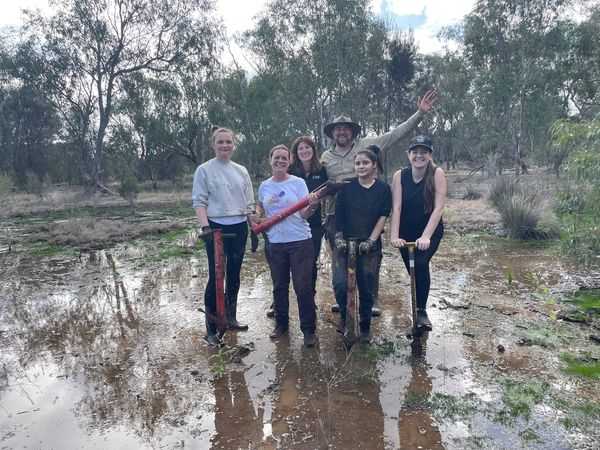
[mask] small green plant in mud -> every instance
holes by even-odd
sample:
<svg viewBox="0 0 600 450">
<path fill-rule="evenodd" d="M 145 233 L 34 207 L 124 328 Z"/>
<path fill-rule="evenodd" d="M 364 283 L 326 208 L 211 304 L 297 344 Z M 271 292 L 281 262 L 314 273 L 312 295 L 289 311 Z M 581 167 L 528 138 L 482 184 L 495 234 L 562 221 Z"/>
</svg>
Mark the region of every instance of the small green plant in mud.
<svg viewBox="0 0 600 450">
<path fill-rule="evenodd" d="M 530 419 L 533 406 L 541 404 L 550 386 L 548 382 L 544 381 L 535 381 L 527 383 L 512 379 L 505 379 L 502 384 L 502 409 L 496 413 L 495 418 L 497 421 L 505 425 L 513 424 L 518 417 L 526 420 Z"/>
<path fill-rule="evenodd" d="M 164 261 L 173 258 L 188 258 L 192 255 L 192 251 L 189 248 L 178 246 L 177 247 L 169 248 L 162 251 L 157 255 L 152 258 L 155 261 Z"/>
<path fill-rule="evenodd" d="M 213 360 L 212 371 L 216 378 L 220 378 L 228 373 L 228 367 L 227 363 L 230 355 L 237 349 L 226 346 L 223 347 L 219 348 L 219 352 L 216 354 L 211 356 L 210 359 Z"/>
<path fill-rule="evenodd" d="M 524 442 L 529 443 L 544 443 L 544 441 L 536 431 L 531 428 L 527 428 L 519 432 L 519 436 Z"/>
<path fill-rule="evenodd" d="M 509 267 L 509 268 L 506 269 L 506 275 L 507 281 L 509 285 L 513 285 L 512 284 L 514 277 L 514 273 L 513 269 Z"/>
<path fill-rule="evenodd" d="M 566 353 L 559 356 L 562 362 L 566 363 L 566 367 L 563 368 L 563 371 L 569 374 L 593 380 L 600 380 L 600 365 L 599 358 L 593 356 L 589 354 L 586 354 L 582 357 L 571 354 L 566 354 Z"/>
<path fill-rule="evenodd" d="M 40 258 L 49 257 L 53 256 L 60 255 L 68 257 L 75 257 L 79 254 L 71 247 L 60 246 L 56 246 L 41 242 L 38 242 L 31 244 L 32 256 Z"/>
<path fill-rule="evenodd" d="M 434 411 L 437 418 L 441 420 L 445 419 L 452 421 L 463 420 L 472 416 L 477 410 L 478 404 L 479 402 L 474 394 L 469 394 L 461 397 L 440 393 L 434 393 L 430 401 L 431 407 Z"/>
<path fill-rule="evenodd" d="M 366 358 L 373 359 L 383 359 L 395 353 L 395 347 L 393 342 L 385 342 L 380 345 L 372 345 L 367 348 L 364 354 Z"/>
</svg>

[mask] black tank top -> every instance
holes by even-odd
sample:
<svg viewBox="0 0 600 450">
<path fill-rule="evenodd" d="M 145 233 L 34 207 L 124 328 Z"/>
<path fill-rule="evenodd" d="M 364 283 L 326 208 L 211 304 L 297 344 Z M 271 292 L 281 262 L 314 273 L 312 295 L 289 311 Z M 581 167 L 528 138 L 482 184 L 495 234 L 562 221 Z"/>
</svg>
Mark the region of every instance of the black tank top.
<svg viewBox="0 0 600 450">
<path fill-rule="evenodd" d="M 411 168 L 406 168 L 401 171 L 402 201 L 400 224 L 399 237 L 408 241 L 413 241 L 420 238 L 431 216 L 431 212 L 426 212 L 424 196 L 425 180 L 420 180 L 417 184 L 413 180 Z M 442 220 L 441 219 L 432 236 L 441 238 L 444 229 Z"/>
</svg>

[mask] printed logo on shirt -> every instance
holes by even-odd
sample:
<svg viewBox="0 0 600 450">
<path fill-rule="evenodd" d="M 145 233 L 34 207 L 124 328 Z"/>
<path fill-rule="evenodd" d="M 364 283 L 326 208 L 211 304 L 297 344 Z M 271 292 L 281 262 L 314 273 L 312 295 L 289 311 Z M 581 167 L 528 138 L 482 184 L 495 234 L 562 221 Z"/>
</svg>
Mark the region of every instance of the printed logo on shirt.
<svg viewBox="0 0 600 450">
<path fill-rule="evenodd" d="M 269 205 L 274 205 L 279 203 L 280 199 L 284 197 L 286 192 L 282 191 L 277 194 L 275 192 L 271 197 L 268 202 Z"/>
</svg>

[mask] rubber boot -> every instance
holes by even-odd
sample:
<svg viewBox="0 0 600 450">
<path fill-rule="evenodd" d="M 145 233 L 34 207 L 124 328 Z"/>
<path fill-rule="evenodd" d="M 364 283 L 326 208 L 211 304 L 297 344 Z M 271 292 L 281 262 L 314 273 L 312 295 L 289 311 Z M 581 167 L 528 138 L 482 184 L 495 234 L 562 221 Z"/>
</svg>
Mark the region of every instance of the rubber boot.
<svg viewBox="0 0 600 450">
<path fill-rule="evenodd" d="M 248 330 L 248 325 L 238 322 L 236 317 L 237 309 L 237 298 L 229 303 L 228 314 L 228 329 L 239 331 L 244 331 Z"/>
<path fill-rule="evenodd" d="M 216 323 L 207 318 L 205 319 L 206 329 L 206 334 L 204 339 L 208 345 L 214 347 L 218 347 L 222 345 L 221 339 L 217 336 L 217 328 Z"/>
<path fill-rule="evenodd" d="M 307 347 L 315 347 L 317 343 L 317 338 L 316 334 L 314 330 L 305 330 L 304 332 L 303 330 L 304 340 L 304 346 Z"/>
<path fill-rule="evenodd" d="M 269 308 L 266 313 L 266 316 L 269 318 L 273 318 L 275 315 L 274 302 L 272 302 Z"/>
<path fill-rule="evenodd" d="M 379 293 L 379 277 L 376 277 L 375 279 L 373 288 L 374 292 L 373 291 L 374 297 L 374 301 L 371 313 L 371 316 L 376 317 L 378 317 L 382 315 L 382 311 L 380 307 L 379 300 L 378 291 Z"/>
<path fill-rule="evenodd" d="M 427 331 L 432 331 L 432 324 L 428 317 L 426 310 L 427 309 L 417 309 L 417 325 L 420 330 Z"/>
</svg>

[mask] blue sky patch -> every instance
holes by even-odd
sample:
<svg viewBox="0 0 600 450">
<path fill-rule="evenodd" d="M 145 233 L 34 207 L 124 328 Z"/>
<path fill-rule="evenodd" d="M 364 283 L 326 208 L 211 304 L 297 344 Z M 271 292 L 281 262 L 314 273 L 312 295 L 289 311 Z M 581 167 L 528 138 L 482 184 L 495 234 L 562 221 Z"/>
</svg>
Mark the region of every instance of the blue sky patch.
<svg viewBox="0 0 600 450">
<path fill-rule="evenodd" d="M 381 16 L 390 20 L 395 27 L 400 30 L 417 29 L 423 25 L 424 25 L 427 19 L 426 12 L 426 8 L 424 7 L 420 14 L 400 15 L 394 12 L 391 8 L 387 0 L 381 0 Z"/>
</svg>

